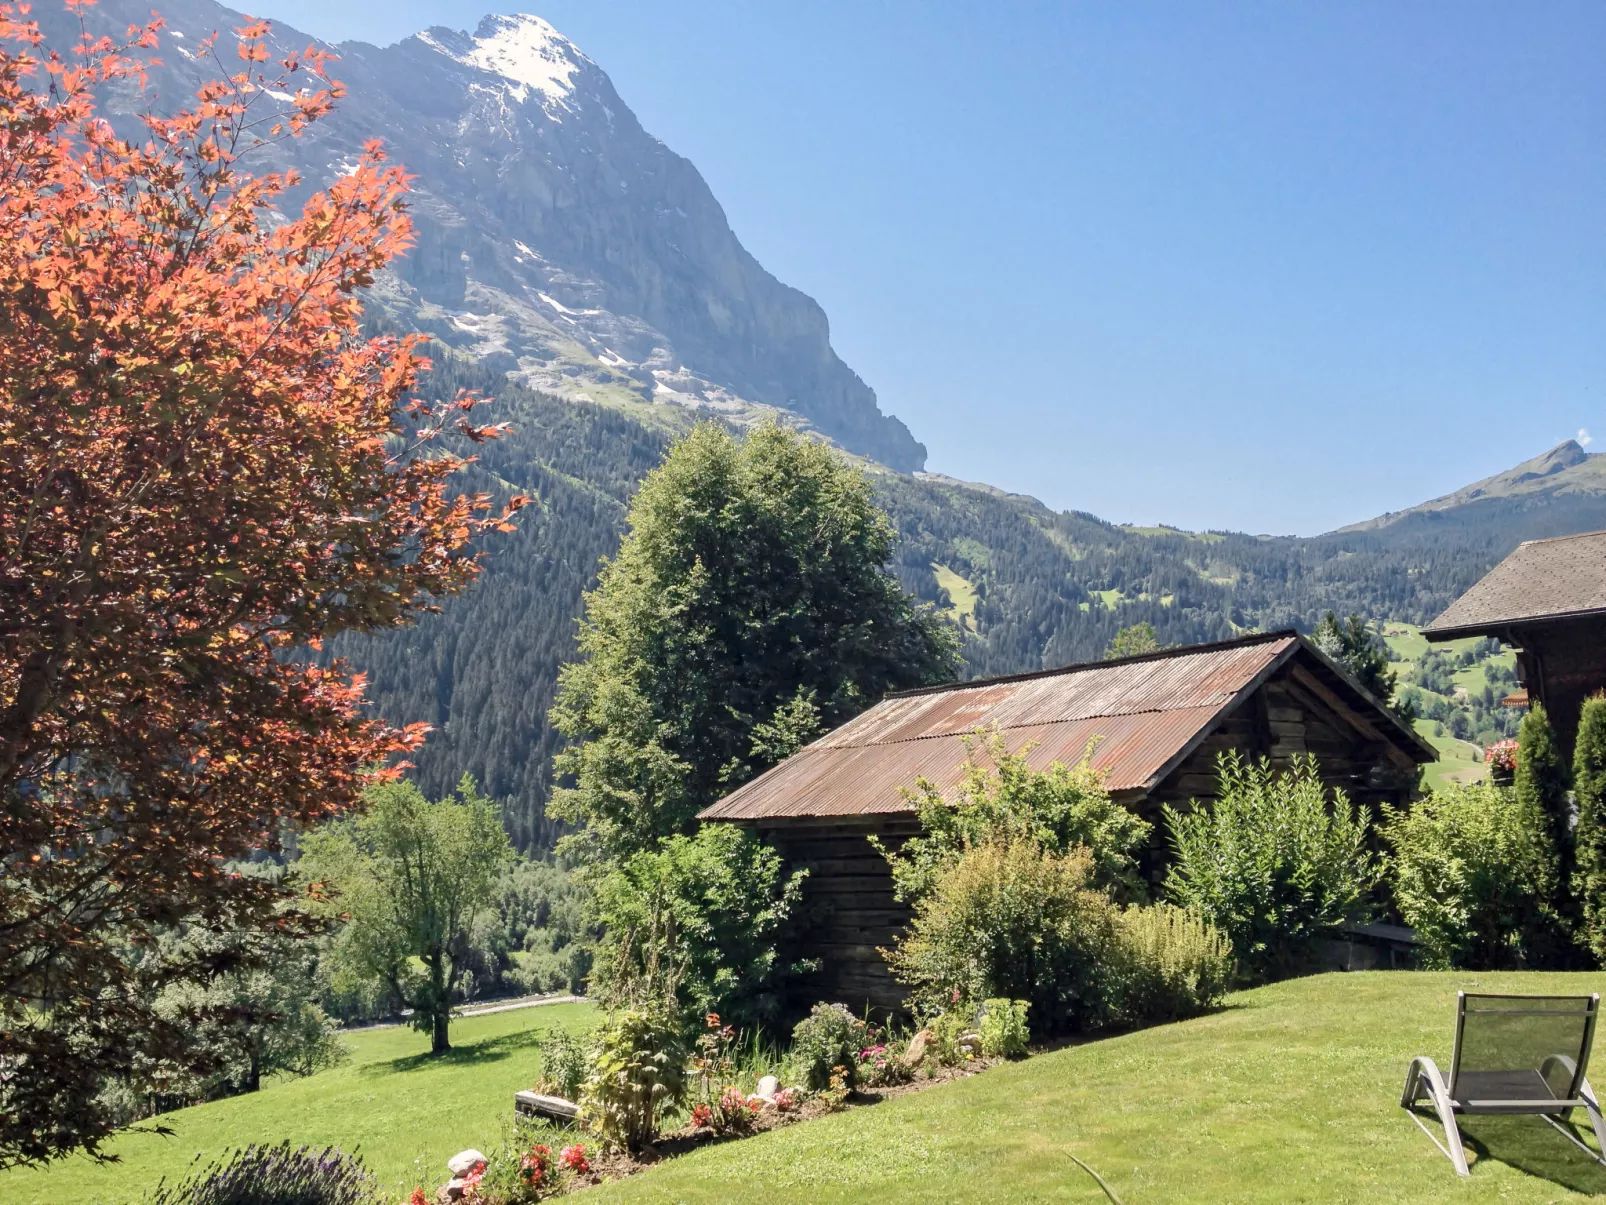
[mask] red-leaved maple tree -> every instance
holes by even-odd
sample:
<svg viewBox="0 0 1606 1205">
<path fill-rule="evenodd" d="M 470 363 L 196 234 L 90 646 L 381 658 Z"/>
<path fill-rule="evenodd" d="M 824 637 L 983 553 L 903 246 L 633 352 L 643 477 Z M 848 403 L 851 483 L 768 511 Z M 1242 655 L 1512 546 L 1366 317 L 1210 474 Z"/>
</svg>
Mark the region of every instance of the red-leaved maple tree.
<svg viewBox="0 0 1606 1205">
<path fill-rule="evenodd" d="M 451 491 L 448 478 L 465 462 L 430 441 L 445 430 L 479 441 L 499 432 L 471 421 L 472 396 L 429 404 L 411 391 L 425 361 L 415 339 L 362 338 L 362 289 L 410 243 L 405 176 L 371 143 L 357 167 L 282 216 L 274 203 L 298 183 L 291 174 L 250 175 L 244 155 L 324 117 L 342 93 L 315 48 L 270 66 L 264 22 L 237 30 L 239 66 L 172 116 L 145 115 L 141 137 L 124 141 L 96 114 L 96 90 L 139 83 L 162 23 L 131 29 L 122 44 L 87 36 L 64 53 L 46 49 L 25 5 L 0 5 L 0 1167 L 97 1147 L 114 1123 L 94 1101 L 106 1079 L 186 1055 L 182 1036 L 148 1007 L 163 982 L 199 969 L 162 963 L 152 934 L 179 921 L 228 926 L 275 923 L 276 893 L 263 880 L 231 874 L 227 861 L 277 847 L 284 833 L 338 816 L 424 736 L 365 716 L 360 678 L 288 654 L 336 632 L 396 627 L 474 579 L 474 539 L 515 510 Z"/>
</svg>

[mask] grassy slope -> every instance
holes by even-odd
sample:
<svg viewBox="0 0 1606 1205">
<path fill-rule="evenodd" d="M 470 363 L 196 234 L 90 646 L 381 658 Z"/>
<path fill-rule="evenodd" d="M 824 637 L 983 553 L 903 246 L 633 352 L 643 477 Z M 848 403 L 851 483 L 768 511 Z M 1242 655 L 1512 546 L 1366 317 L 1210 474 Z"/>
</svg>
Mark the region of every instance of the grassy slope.
<svg viewBox="0 0 1606 1205">
<path fill-rule="evenodd" d="M 1323 1202 L 1550 1202 L 1606 1192 L 1606 1173 L 1536 1118 L 1475 1118 L 1464 1127 L 1478 1161 L 1470 1180 L 1459 1182 L 1448 1162 L 1397 1106 L 1405 1066 L 1419 1052 L 1448 1063 L 1455 989 L 1586 992 L 1606 989 L 1606 975 L 1394 973 L 1319 976 L 1235 995 L 1225 1011 L 1190 1022 L 1130 1034 L 1034 1058 L 965 1081 L 740 1142 L 712 1147 L 596 1193 L 594 1204 L 761 1200 L 767 1205 L 809 1202 L 1104 1202 L 1090 1180 L 1064 1157 L 1072 1151 L 1102 1173 L 1127 1205 Z"/>
<path fill-rule="evenodd" d="M 952 605 L 949 614 L 954 617 L 962 628 L 974 616 L 977 600 L 975 588 L 970 581 L 947 566 L 939 563 L 933 563 L 931 567 L 939 586 L 948 592 Z"/>
<path fill-rule="evenodd" d="M 1480 780 L 1488 774 L 1477 746 L 1449 735 L 1435 736 L 1433 721 L 1419 720 L 1415 726 L 1418 733 L 1440 752 L 1439 760 L 1424 767 L 1424 785 L 1429 789 L 1453 783 L 1466 783 Z M 1414 625 L 1390 621 L 1383 626 L 1385 640 L 1393 651 L 1403 659 L 1390 666 L 1399 674 L 1402 684 L 1408 680 L 1417 662 L 1427 650 L 1437 647 L 1457 654 L 1474 643 L 1476 637 L 1432 646 Z M 1456 684 L 1481 692 L 1487 680 L 1481 663 L 1455 673 Z M 1514 667 L 1515 656 L 1509 650 L 1490 660 Z"/>
<path fill-rule="evenodd" d="M 11 1205 L 94 1205 L 136 1201 L 162 1176 L 180 1179 L 196 1154 L 208 1161 L 229 1147 L 277 1141 L 358 1148 L 370 1167 L 400 1200 L 418 1178 L 433 1186 L 442 1179 L 446 1160 L 462 1148 L 494 1146 L 512 1109 L 512 1093 L 533 1083 L 540 1061 L 533 1039 L 545 1028 L 589 1026 L 594 1010 L 588 1005 L 553 1005 L 462 1019 L 452 1023 L 453 1052 L 441 1061 L 428 1056 L 428 1037 L 403 1028 L 361 1031 L 347 1036 L 353 1058 L 337 1069 L 308 1078 L 275 1081 L 256 1094 L 213 1102 L 165 1115 L 160 1120 L 177 1133 L 172 1139 L 143 1133 L 123 1136 L 109 1148 L 123 1161 L 105 1166 L 76 1158 L 45 1171 L 0 1174 L 0 1199 Z"/>
</svg>

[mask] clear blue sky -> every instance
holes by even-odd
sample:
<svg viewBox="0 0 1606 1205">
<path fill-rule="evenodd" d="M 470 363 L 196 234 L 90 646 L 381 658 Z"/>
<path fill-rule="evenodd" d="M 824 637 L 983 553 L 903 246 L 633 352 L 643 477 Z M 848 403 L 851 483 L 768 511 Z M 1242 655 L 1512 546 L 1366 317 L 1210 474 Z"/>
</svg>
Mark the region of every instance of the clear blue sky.
<svg viewBox="0 0 1606 1205">
<path fill-rule="evenodd" d="M 1586 427 L 1606 438 L 1606 4 L 1588 2 L 1066 3 L 821 0 L 796 3 L 551 0 L 535 8 L 601 65 L 646 127 L 702 170 L 745 244 L 775 275 L 818 298 L 831 318 L 835 348 L 930 448 L 930 467 L 1123 521 L 1309 534 L 1429 498 L 1535 454 Z M 324 38 L 389 42 L 433 23 L 472 29 L 487 0 L 262 0 L 261 11 Z"/>
</svg>

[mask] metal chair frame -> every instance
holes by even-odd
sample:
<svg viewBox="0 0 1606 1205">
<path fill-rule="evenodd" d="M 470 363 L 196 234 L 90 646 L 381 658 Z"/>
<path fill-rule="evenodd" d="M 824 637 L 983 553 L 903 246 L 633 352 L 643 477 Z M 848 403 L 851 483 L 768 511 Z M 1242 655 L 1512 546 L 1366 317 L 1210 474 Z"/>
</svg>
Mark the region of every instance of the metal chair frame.
<svg viewBox="0 0 1606 1205">
<path fill-rule="evenodd" d="M 1606 1118 L 1585 1075 L 1599 1011 L 1599 993 L 1584 997 L 1533 997 L 1457 992 L 1456 1029 L 1448 1083 L 1432 1059 L 1422 1055 L 1411 1060 L 1400 1103 L 1463 1177 L 1470 1173 L 1457 1123 L 1457 1115 L 1498 1114 L 1538 1115 L 1597 1162 L 1606 1167 L 1606 1157 L 1585 1145 L 1565 1123 L 1574 1108 L 1585 1109 L 1602 1152 L 1606 1152 Z M 1469 999 L 1532 1000 L 1576 1000 L 1585 1020 L 1578 1061 L 1566 1055 L 1547 1056 L 1537 1073 L 1548 1085 L 1550 1073 L 1558 1067 L 1568 1073 L 1568 1092 L 1560 1096 L 1507 1099 L 1468 1098 L 1460 1091 L 1462 1042 Z M 1423 1097 L 1432 1103 L 1444 1128 L 1446 1142 L 1440 1143 L 1412 1108 Z M 1568 1016 L 1556 1009 L 1499 1009 L 1504 1015 L 1540 1014 L 1550 1016 Z"/>
</svg>

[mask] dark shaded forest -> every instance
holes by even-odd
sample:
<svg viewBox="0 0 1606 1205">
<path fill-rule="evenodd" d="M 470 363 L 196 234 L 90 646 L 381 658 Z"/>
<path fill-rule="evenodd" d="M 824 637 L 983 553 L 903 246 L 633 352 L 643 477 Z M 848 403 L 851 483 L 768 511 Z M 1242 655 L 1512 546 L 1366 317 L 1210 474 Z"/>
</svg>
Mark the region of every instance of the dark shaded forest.
<svg viewBox="0 0 1606 1205">
<path fill-rule="evenodd" d="M 1606 496 L 1582 494 L 1486 499 L 1448 511 L 1412 515 L 1386 528 L 1305 538 L 1125 528 L 1077 512 L 1054 512 L 1031 498 L 883 471 L 873 482 L 901 537 L 893 569 L 914 595 L 958 617 L 958 601 L 940 585 L 934 565 L 959 576 L 975 594 L 961 628 L 967 676 L 993 676 L 1097 659 L 1122 627 L 1149 622 L 1165 645 L 1221 639 L 1242 631 L 1313 626 L 1327 609 L 1379 619 L 1425 623 L 1522 540 L 1606 527 Z M 543 813 L 558 736 L 547 720 L 559 667 L 571 653 L 581 596 L 619 541 L 630 496 L 639 480 L 658 462 L 686 412 L 669 413 L 661 431 L 611 408 L 558 400 L 509 383 L 498 373 L 444 358 L 424 387 L 442 395 L 466 387 L 497 397 L 494 417 L 514 425 L 511 436 L 473 449 L 481 460 L 465 477 L 465 489 L 528 493 L 540 500 L 520 517 L 518 533 L 490 541 L 481 582 L 412 628 L 377 638 L 340 638 L 328 650 L 369 673 L 374 706 L 394 722 L 426 721 L 436 726 L 413 771 L 427 794 L 445 795 L 466 770 L 501 804 L 513 842 L 530 853 L 549 849 L 559 832 Z"/>
</svg>

